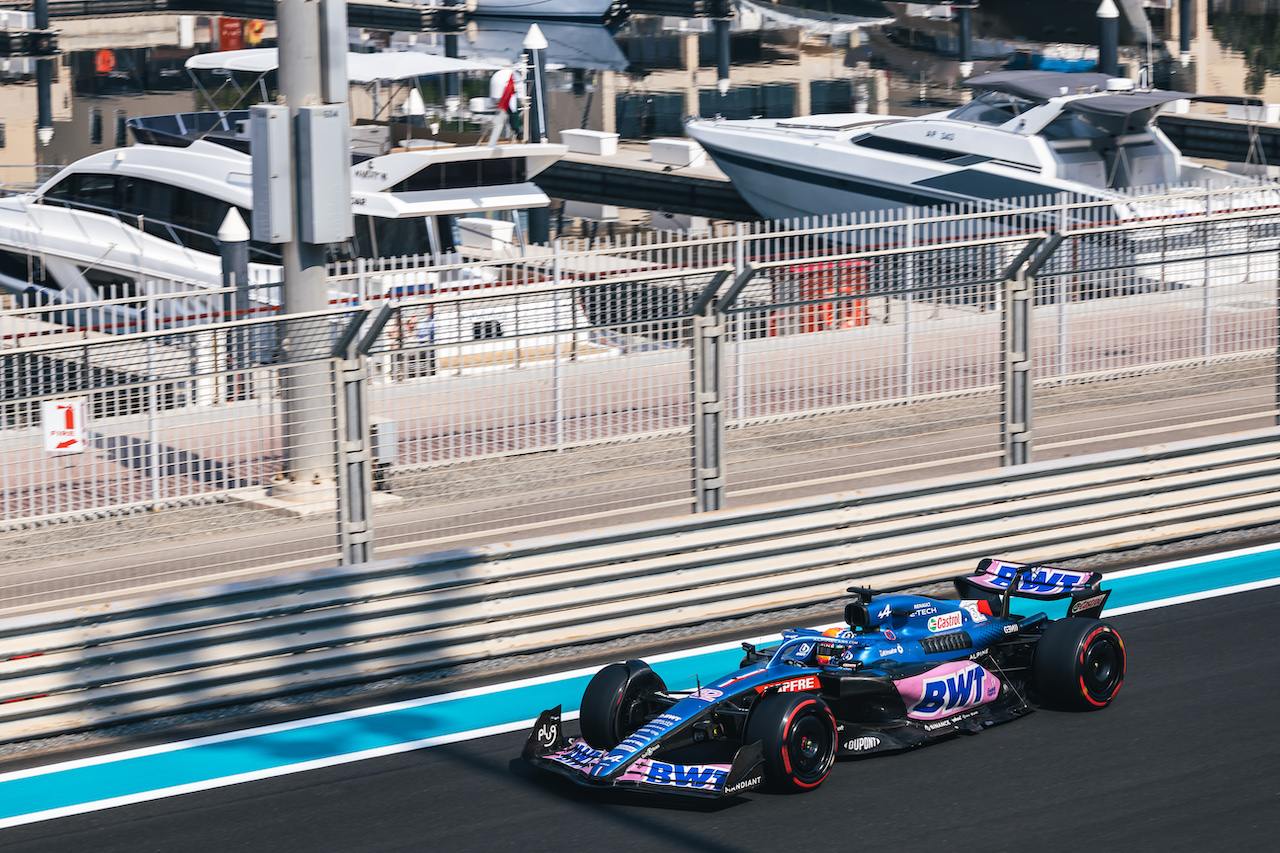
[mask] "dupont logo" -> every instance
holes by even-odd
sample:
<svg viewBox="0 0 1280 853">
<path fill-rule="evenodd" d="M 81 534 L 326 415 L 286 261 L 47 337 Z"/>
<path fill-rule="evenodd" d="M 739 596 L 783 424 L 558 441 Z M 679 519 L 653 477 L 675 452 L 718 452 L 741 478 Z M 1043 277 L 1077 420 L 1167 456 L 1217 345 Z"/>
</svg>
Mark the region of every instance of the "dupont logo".
<svg viewBox="0 0 1280 853">
<path fill-rule="evenodd" d="M 931 617 L 928 622 L 928 628 L 930 632 L 939 632 L 957 629 L 963 626 L 963 618 L 960 612 L 942 614 Z"/>
<path fill-rule="evenodd" d="M 775 689 L 779 692 L 817 691 L 821 686 L 817 675 L 809 675 L 761 686 L 756 688 L 757 692 L 762 693 L 769 689 Z"/>
<path fill-rule="evenodd" d="M 846 750 L 851 751 L 867 751 L 877 748 L 880 744 L 880 739 L 875 736 L 861 736 L 845 742 L 843 745 Z"/>
</svg>

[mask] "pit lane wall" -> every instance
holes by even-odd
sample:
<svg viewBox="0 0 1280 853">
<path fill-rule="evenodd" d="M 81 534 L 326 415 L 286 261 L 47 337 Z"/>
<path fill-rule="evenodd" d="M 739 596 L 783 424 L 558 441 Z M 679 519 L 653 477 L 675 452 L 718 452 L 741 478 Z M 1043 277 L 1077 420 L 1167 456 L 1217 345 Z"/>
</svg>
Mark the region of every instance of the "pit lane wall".
<svg viewBox="0 0 1280 853">
<path fill-rule="evenodd" d="M 940 579 L 970 569 L 978 558 L 993 554 L 1044 562 L 1280 520 L 1273 493 L 1280 487 L 1280 428 L 1273 427 L 1209 440 L 1195 440 L 1047 462 L 676 519 L 330 569 L 0 621 L 0 741 L 19 740 L 507 655 L 520 654 L 768 610 L 838 599 L 851 581 L 884 585 Z"/>
</svg>

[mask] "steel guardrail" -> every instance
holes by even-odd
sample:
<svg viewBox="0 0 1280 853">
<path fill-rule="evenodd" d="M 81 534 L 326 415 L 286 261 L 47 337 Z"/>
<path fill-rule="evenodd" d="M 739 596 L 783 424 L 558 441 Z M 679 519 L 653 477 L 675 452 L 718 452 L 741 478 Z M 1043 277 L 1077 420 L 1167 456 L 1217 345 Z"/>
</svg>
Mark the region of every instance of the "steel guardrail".
<svg viewBox="0 0 1280 853">
<path fill-rule="evenodd" d="M 13 741 L 427 669 L 837 599 L 851 578 L 880 583 L 923 582 L 954 575 L 989 553 L 1049 561 L 1279 519 L 1274 493 L 1280 488 L 1280 427 L 1210 440 L 1196 440 L 838 494 L 677 519 L 301 573 L 150 598 L 0 620 L 0 741 Z"/>
</svg>

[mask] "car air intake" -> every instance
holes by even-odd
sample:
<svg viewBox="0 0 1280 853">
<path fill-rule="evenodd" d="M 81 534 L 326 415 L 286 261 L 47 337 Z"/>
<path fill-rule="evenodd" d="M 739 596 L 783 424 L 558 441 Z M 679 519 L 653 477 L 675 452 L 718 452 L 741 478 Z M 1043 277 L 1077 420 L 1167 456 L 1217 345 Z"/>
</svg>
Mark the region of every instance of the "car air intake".
<svg viewBox="0 0 1280 853">
<path fill-rule="evenodd" d="M 926 638 L 920 641 L 925 654 L 934 654 L 960 651 L 973 648 L 973 642 L 971 636 L 966 631 L 958 631 Z"/>
</svg>

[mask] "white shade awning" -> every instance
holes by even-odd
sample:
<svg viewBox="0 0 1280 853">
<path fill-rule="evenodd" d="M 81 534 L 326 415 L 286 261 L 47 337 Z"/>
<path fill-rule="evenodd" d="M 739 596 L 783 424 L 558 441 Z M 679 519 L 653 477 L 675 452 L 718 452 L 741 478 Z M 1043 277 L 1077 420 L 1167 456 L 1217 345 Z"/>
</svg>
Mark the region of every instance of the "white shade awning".
<svg viewBox="0 0 1280 853">
<path fill-rule="evenodd" d="M 413 52 L 391 53 L 347 53 L 348 78 L 354 83 L 369 83 L 384 80 L 396 80 L 472 71 L 495 71 L 505 66 Z M 274 48 L 256 48 L 243 50 L 214 52 L 192 56 L 185 64 L 188 69 L 222 69 L 260 74 L 278 68 L 278 50 Z"/>
</svg>

